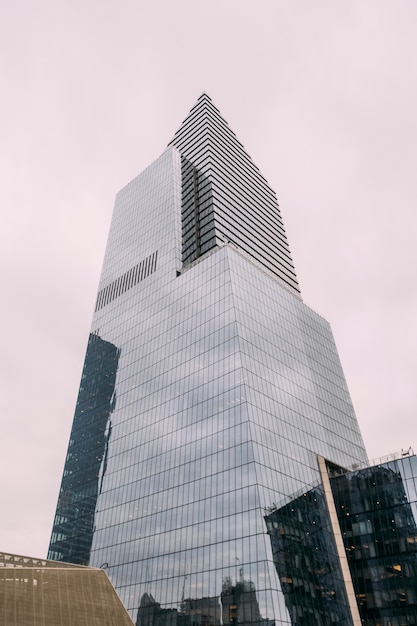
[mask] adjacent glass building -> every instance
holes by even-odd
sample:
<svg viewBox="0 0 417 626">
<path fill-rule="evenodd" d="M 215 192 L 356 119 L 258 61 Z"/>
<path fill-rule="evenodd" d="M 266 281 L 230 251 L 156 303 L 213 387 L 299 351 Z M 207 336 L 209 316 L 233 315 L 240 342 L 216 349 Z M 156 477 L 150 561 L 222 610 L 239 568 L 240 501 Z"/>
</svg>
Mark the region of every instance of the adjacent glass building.
<svg viewBox="0 0 417 626">
<path fill-rule="evenodd" d="M 357 623 L 367 626 L 404 626 L 417 624 L 417 457 L 406 455 L 388 462 L 348 472 L 327 463 L 327 479 L 330 489 L 326 491 L 326 478 L 312 489 L 287 501 L 265 516 L 276 566 L 293 624 L 313 624 L 317 626 L 352 625 L 352 607 L 357 610 Z M 342 549 L 337 551 L 338 540 Z M 350 586 L 353 592 L 349 598 Z"/>
<path fill-rule="evenodd" d="M 275 194 L 208 96 L 202 94 L 164 153 L 117 194 L 50 545 L 49 558 L 104 567 L 137 626 L 160 626 L 170 623 L 209 625 L 291 623 L 264 518 L 264 508 L 319 479 L 317 453 L 344 467 L 367 459 L 330 328 L 327 322 L 303 303 Z"/>
</svg>

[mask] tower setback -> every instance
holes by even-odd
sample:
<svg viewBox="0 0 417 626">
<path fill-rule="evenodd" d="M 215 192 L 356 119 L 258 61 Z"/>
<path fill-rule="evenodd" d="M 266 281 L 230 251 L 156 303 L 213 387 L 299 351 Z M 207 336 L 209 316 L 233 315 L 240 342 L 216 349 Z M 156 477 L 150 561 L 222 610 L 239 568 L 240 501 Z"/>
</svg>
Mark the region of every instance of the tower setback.
<svg viewBox="0 0 417 626">
<path fill-rule="evenodd" d="M 139 626 L 162 626 L 169 623 L 216 625 L 227 623 L 291 623 L 273 558 L 263 509 L 318 480 L 317 454 L 346 468 L 367 458 L 329 324 L 302 302 L 276 196 L 208 96 L 202 94 L 163 154 L 117 194 L 53 529 L 48 558 L 105 567 L 126 608 Z"/>
</svg>

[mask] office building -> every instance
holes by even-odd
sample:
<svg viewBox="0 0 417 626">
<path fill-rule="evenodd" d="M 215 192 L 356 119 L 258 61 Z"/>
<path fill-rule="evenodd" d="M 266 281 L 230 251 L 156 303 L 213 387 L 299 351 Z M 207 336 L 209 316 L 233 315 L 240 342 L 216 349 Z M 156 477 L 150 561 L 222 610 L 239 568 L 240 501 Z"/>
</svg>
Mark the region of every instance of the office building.
<svg viewBox="0 0 417 626">
<path fill-rule="evenodd" d="M 276 196 L 207 94 L 201 96 L 162 155 L 117 194 L 51 539 L 49 558 L 98 566 L 103 563 L 121 599 L 138 625 L 164 624 L 289 623 L 290 617 L 275 567 L 263 509 L 318 479 L 317 453 L 343 467 L 366 461 L 365 451 L 329 324 L 303 303 Z"/>
<path fill-rule="evenodd" d="M 399 457 L 377 465 L 349 471 L 320 460 L 325 470 L 318 484 L 311 489 L 279 505 L 265 517 L 270 537 L 276 566 L 293 624 L 314 624 L 318 626 L 361 624 L 365 626 L 403 626 L 417 623 L 417 456 L 403 452 Z"/>
</svg>

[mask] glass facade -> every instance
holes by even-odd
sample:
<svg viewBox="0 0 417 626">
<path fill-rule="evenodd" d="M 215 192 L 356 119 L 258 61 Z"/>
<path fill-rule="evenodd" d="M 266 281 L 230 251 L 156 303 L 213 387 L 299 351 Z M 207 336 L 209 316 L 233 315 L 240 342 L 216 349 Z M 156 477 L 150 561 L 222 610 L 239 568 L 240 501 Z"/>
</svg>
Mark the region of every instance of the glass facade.
<svg viewBox="0 0 417 626">
<path fill-rule="evenodd" d="M 108 564 L 107 572 L 134 622 L 147 626 L 164 624 L 291 623 L 264 522 L 264 508 L 319 478 L 316 453 L 344 466 L 367 460 L 329 324 L 301 301 L 273 192 L 236 139 L 207 96 L 203 95 L 164 154 L 117 195 L 91 332 L 103 365 L 95 367 L 87 354 L 76 414 L 78 436 L 71 436 L 50 547 L 49 558 L 88 561 L 92 565 Z M 189 122 L 204 117 L 208 140 Z M 224 156 L 221 170 L 211 144 Z M 83 444 L 92 435 L 97 447 Z M 99 367 L 103 373 L 102 383 L 96 384 Z"/>
<path fill-rule="evenodd" d="M 326 500 L 322 486 L 319 485 L 280 508 L 265 518 L 271 541 L 273 557 L 293 624 L 313 624 L 317 626 L 329 626 L 334 625 L 353 626 L 335 540 L 331 527 Z"/>
<path fill-rule="evenodd" d="M 321 626 L 352 623 L 342 573 L 342 564 L 336 549 L 336 533 L 341 537 L 353 587 L 361 623 L 365 626 L 405 626 L 417 623 L 417 456 L 410 456 L 379 465 L 349 472 L 330 465 L 330 485 L 337 518 L 337 531 L 332 530 L 328 503 L 321 484 L 293 499 L 266 516 L 266 520 L 275 562 L 293 624 L 314 624 Z"/>
<path fill-rule="evenodd" d="M 417 456 L 412 456 L 332 478 L 331 483 L 333 495 L 362 621 L 365 626 L 401 626 L 417 623 Z"/>
<path fill-rule="evenodd" d="M 102 466 L 104 474 L 107 462 L 108 441 L 111 434 L 111 415 L 115 406 L 115 383 L 120 351 L 112 343 L 102 340 L 97 334 L 91 333 L 89 338 L 80 387 L 68 449 L 64 473 L 62 480 L 58 505 L 58 513 L 55 520 L 51 541 L 60 543 L 60 560 L 83 565 L 88 565 L 93 536 L 95 512 L 98 494 L 101 489 L 100 471 Z"/>
</svg>

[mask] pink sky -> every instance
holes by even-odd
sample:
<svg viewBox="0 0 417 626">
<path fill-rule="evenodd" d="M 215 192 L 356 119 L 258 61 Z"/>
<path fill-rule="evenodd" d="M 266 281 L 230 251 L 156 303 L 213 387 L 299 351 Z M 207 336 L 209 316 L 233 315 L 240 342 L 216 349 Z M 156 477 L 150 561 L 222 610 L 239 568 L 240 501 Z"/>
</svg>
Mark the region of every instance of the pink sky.
<svg viewBox="0 0 417 626">
<path fill-rule="evenodd" d="M 161 153 L 202 90 L 207 91 L 278 195 L 304 300 L 330 321 L 370 458 L 414 445 L 417 402 L 416 177 L 417 124 L 416 33 L 417 4 L 412 0 L 389 1 L 281 0 L 144 1 L 128 0 L 17 0 L 0 6 L 1 117 L 2 309 L 0 472 L 2 506 L 0 550 L 39 556 L 46 555 L 115 193 Z"/>
</svg>

